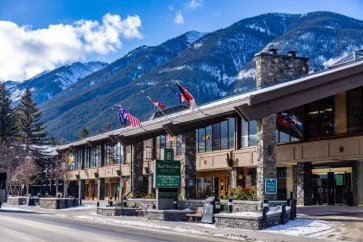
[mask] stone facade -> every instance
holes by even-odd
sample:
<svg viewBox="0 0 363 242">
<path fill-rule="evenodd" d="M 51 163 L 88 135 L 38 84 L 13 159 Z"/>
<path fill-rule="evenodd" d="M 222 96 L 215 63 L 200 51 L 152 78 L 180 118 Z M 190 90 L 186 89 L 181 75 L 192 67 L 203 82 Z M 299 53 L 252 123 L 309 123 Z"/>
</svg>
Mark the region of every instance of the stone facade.
<svg viewBox="0 0 363 242">
<path fill-rule="evenodd" d="M 269 54 L 262 52 L 256 55 L 256 88 L 259 89 L 264 88 L 294 79 L 308 73 L 308 58 L 298 57 L 296 56 L 295 52 L 290 52 L 289 55 L 281 55 L 277 54 L 276 49 L 271 49 Z M 270 200 L 276 200 L 276 195 L 265 194 L 264 188 L 265 178 L 276 178 L 276 156 L 275 154 L 276 138 L 275 132 L 276 128 L 276 115 L 274 114 L 257 120 L 257 153 L 258 157 L 257 178 L 257 198 L 261 200 L 267 199 Z"/>
<path fill-rule="evenodd" d="M 262 88 L 274 85 L 291 80 L 296 79 L 308 73 L 309 69 L 308 62 L 309 59 L 304 57 L 297 57 L 294 53 L 287 55 L 280 55 L 272 51 L 269 53 L 262 52 L 255 55 L 256 61 L 256 84 L 257 88 Z"/>
<path fill-rule="evenodd" d="M 144 180 L 143 172 L 144 152 L 143 142 L 139 142 L 137 143 L 132 145 L 132 151 L 133 159 L 131 165 L 131 190 L 133 194 L 147 193 L 148 187 L 145 181 Z"/>
<path fill-rule="evenodd" d="M 39 198 L 39 207 L 49 209 L 60 209 L 78 206 L 79 205 L 79 201 L 78 199 L 70 198 Z"/>
<path fill-rule="evenodd" d="M 176 210 L 148 210 L 148 211 L 144 213 L 144 215 L 148 220 L 167 221 L 187 221 L 188 219 L 189 218 L 185 215 L 191 213 L 190 211 Z"/>
<path fill-rule="evenodd" d="M 9 196 L 7 199 L 6 205 L 7 204 L 12 206 L 25 205 L 27 202 L 27 197 L 22 196 L 12 197 Z"/>
<path fill-rule="evenodd" d="M 153 205 L 151 206 L 156 207 L 156 199 L 127 199 L 127 206 L 131 208 L 140 208 L 145 207 L 149 205 Z"/>
<path fill-rule="evenodd" d="M 182 199 L 191 198 L 195 197 L 196 193 L 194 186 L 189 186 L 189 180 L 193 180 L 193 183 L 196 179 L 196 139 L 195 132 L 194 131 L 187 133 L 183 134 L 182 150 L 181 169 L 181 183 L 180 194 Z"/>
<path fill-rule="evenodd" d="M 312 165 L 309 161 L 304 163 L 299 163 L 296 165 L 295 172 L 295 179 L 296 193 L 295 199 L 297 200 L 297 204 L 300 205 L 312 205 L 313 201 L 313 184 Z"/>
<path fill-rule="evenodd" d="M 99 178 L 97 182 L 97 199 L 100 200 L 104 200 L 105 194 L 105 188 L 106 190 L 105 182 L 105 178 Z"/>
<path fill-rule="evenodd" d="M 130 208 L 112 207 L 98 207 L 97 209 L 97 213 L 98 215 L 109 216 L 139 216 L 139 213 L 136 208 Z"/>
</svg>

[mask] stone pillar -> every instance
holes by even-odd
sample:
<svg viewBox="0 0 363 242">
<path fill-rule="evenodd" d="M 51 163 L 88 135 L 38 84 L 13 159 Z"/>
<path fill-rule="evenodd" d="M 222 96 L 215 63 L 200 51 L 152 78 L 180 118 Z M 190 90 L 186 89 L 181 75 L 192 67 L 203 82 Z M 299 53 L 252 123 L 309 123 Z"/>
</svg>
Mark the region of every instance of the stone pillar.
<svg viewBox="0 0 363 242">
<path fill-rule="evenodd" d="M 104 200 L 105 192 L 105 178 L 100 178 L 98 179 L 97 194 L 97 199 L 100 200 Z"/>
<path fill-rule="evenodd" d="M 297 201 L 298 206 L 299 205 L 312 205 L 313 199 L 313 181 L 312 168 L 312 164 L 309 162 L 300 162 L 302 163 L 297 163 L 295 170 L 295 184 L 296 190 L 294 189 L 296 192 L 296 196 L 294 197 Z"/>
<path fill-rule="evenodd" d="M 181 172 L 181 183 L 180 194 L 182 199 L 195 198 L 196 192 L 195 193 L 196 170 L 196 138 L 195 131 L 191 131 L 182 135 L 182 149 Z M 194 187 L 189 187 L 189 180 L 193 180 Z"/>
<path fill-rule="evenodd" d="M 149 174 L 148 177 L 148 192 L 150 195 L 153 191 L 153 174 Z"/>
<path fill-rule="evenodd" d="M 276 163 L 275 150 L 274 150 L 276 143 L 275 129 L 276 129 L 276 115 L 270 115 L 270 116 L 259 119 L 257 123 L 257 153 L 258 157 L 257 160 L 258 164 L 257 169 L 257 195 L 258 199 L 262 200 L 266 199 L 271 200 L 276 200 L 276 194 L 265 194 L 265 182 L 266 178 L 276 178 Z"/>
<path fill-rule="evenodd" d="M 234 167 L 231 169 L 231 173 L 230 180 L 231 188 L 235 188 L 237 187 L 238 171 L 236 167 Z"/>
<path fill-rule="evenodd" d="M 351 188 L 353 193 L 353 205 L 356 206 L 359 204 L 359 189 L 358 191 L 359 186 L 358 181 L 359 183 L 359 169 L 358 162 L 356 161 L 354 161 L 352 165 L 352 184 Z"/>
<path fill-rule="evenodd" d="M 139 142 L 133 145 L 132 146 L 132 152 L 131 173 L 131 190 L 133 194 L 137 194 L 146 192 L 147 190 L 147 185 L 146 187 L 144 183 L 143 170 L 143 142 Z"/>
</svg>

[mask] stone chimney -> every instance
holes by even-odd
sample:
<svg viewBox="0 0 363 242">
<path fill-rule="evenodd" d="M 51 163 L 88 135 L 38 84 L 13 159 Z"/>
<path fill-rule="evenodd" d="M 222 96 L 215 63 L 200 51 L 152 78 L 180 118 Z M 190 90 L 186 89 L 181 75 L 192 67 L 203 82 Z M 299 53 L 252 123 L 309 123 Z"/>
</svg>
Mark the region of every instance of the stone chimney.
<svg viewBox="0 0 363 242">
<path fill-rule="evenodd" d="M 256 61 L 256 88 L 259 89 L 295 79 L 296 79 L 308 73 L 309 68 L 308 63 L 309 58 L 301 57 L 297 57 L 297 51 L 288 51 L 286 55 L 278 54 L 276 48 L 272 48 L 265 52 L 260 52 L 255 55 Z"/>
</svg>

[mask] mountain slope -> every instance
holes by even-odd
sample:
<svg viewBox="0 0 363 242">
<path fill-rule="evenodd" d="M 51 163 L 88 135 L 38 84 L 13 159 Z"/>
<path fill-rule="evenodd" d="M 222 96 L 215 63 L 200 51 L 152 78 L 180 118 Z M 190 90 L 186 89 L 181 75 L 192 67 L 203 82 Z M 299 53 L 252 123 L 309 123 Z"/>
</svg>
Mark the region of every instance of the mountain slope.
<svg viewBox="0 0 363 242">
<path fill-rule="evenodd" d="M 42 107 L 51 132 L 56 130 L 55 135 L 65 137 L 67 141 L 76 137 L 82 126 L 86 127 L 94 133 L 106 123 L 110 123 L 114 127 L 118 126 L 117 114 L 112 109 L 113 104 L 121 102 L 130 112 L 144 120 L 150 116 L 153 106 L 139 91 L 145 89 L 151 96 L 168 105 L 174 105 L 178 102 L 175 95 L 164 86 L 170 84 L 175 80 L 179 80 L 195 97 L 199 104 L 207 102 L 233 94 L 253 90 L 255 86 L 254 76 L 255 72 L 254 61 L 254 54 L 264 49 L 275 47 L 279 48 L 281 53 L 290 50 L 297 50 L 299 55 L 310 57 L 311 69 L 322 69 L 326 63 L 339 57 L 345 53 L 363 47 L 363 22 L 338 14 L 327 12 L 315 12 L 303 15 L 279 14 L 266 14 L 242 20 L 228 27 L 205 35 L 173 55 L 168 59 L 150 68 L 143 66 L 138 69 L 138 64 L 128 64 L 119 71 L 128 77 L 119 79 L 119 75 L 108 72 L 106 67 L 104 75 L 109 77 L 98 82 L 97 88 L 93 87 L 82 90 L 83 94 L 70 99 L 66 99 L 67 89 Z M 155 55 L 149 55 L 150 62 L 158 63 Z M 78 86 L 89 76 L 69 89 L 81 90 Z"/>
<path fill-rule="evenodd" d="M 96 71 L 103 69 L 107 64 L 103 62 L 91 62 L 85 63 L 75 62 L 74 64 L 62 66 L 52 71 L 46 71 L 41 73 L 30 79 L 16 85 L 13 88 L 11 99 L 15 102 L 20 99 L 23 93 L 26 88 L 32 89 L 34 101 L 40 104 L 50 99 L 73 84 Z"/>
</svg>

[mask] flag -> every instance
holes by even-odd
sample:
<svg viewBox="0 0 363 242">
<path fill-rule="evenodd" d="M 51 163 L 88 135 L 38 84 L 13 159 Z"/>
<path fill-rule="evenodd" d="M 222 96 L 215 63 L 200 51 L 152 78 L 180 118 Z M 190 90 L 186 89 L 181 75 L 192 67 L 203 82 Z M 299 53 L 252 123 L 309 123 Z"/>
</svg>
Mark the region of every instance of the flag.
<svg viewBox="0 0 363 242">
<path fill-rule="evenodd" d="M 182 86 L 177 82 L 176 83 L 176 84 L 182 95 L 188 103 L 189 106 L 192 111 L 195 109 L 196 105 L 196 103 L 194 97 L 189 93 L 187 89 Z"/>
<path fill-rule="evenodd" d="M 303 125 L 301 121 L 294 115 L 287 112 L 282 112 L 277 114 L 277 121 L 279 125 L 285 128 L 291 127 L 292 128 L 301 136 L 302 136 L 303 130 Z"/>
<path fill-rule="evenodd" d="M 119 115 L 120 123 L 122 124 L 126 124 L 127 121 L 129 121 L 129 125 L 132 127 L 137 127 L 142 126 L 140 121 L 136 117 L 131 114 L 124 108 L 120 105 L 116 105 L 116 106 L 119 110 Z"/>
<path fill-rule="evenodd" d="M 168 87 L 177 95 L 180 103 L 181 105 L 185 100 L 186 102 L 186 100 L 183 94 L 177 91 L 168 85 L 165 85 Z"/>
<path fill-rule="evenodd" d="M 163 110 L 167 107 L 163 104 L 150 97 L 144 90 L 141 90 L 141 91 L 149 100 L 151 102 L 155 105 L 158 109 Z"/>
<path fill-rule="evenodd" d="M 72 155 L 74 154 L 69 154 L 67 158 L 67 163 L 68 165 L 72 165 L 75 159 L 76 158 Z"/>
</svg>

